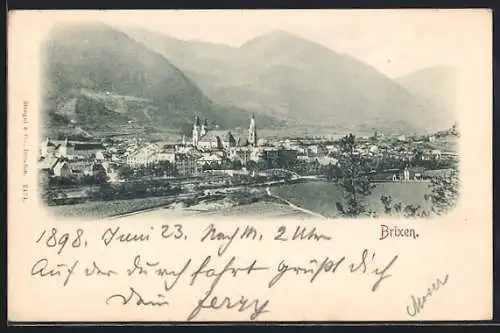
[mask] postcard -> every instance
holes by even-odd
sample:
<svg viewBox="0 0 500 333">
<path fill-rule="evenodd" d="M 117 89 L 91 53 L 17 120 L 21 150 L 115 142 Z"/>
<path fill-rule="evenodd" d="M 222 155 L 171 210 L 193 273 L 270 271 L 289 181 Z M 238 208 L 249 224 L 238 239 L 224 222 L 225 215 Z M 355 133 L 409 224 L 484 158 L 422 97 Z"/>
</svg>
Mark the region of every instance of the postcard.
<svg viewBox="0 0 500 333">
<path fill-rule="evenodd" d="M 12 11 L 8 18 L 8 315 L 10 322 L 56 321 L 231 322 L 491 320 L 492 316 L 492 12 L 486 9 L 407 9 L 397 10 Z"/>
</svg>

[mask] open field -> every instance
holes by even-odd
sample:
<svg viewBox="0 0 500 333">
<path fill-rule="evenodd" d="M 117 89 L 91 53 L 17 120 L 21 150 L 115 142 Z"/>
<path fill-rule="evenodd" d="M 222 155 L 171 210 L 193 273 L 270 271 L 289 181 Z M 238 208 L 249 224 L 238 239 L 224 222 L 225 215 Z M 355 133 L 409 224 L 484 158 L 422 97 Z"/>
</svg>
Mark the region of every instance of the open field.
<svg viewBox="0 0 500 333">
<path fill-rule="evenodd" d="M 223 217 L 256 218 L 292 218 L 309 219 L 314 217 L 312 216 L 294 209 L 286 204 L 264 201 L 260 201 L 253 203 L 244 205 L 240 205 L 218 211 L 214 211 L 205 213 L 202 215 L 215 215 Z"/>
<path fill-rule="evenodd" d="M 171 197 L 151 197 L 149 198 L 132 199 L 124 200 L 102 201 L 96 201 L 70 205 L 49 206 L 47 208 L 49 212 L 57 216 L 66 217 L 76 217 L 99 218 L 108 218 L 117 215 L 163 206 L 169 204 L 175 200 Z"/>
<path fill-rule="evenodd" d="M 337 215 L 336 202 L 343 202 L 343 193 L 335 184 L 327 182 L 312 182 L 308 183 L 301 183 L 272 187 L 271 192 L 301 207 L 315 212 L 327 217 L 333 217 Z M 384 207 L 380 200 L 380 195 L 385 194 L 392 196 L 394 202 L 401 201 L 403 205 L 409 204 L 425 206 L 424 195 L 430 192 L 427 182 L 418 182 L 416 183 L 381 183 L 377 184 L 371 195 L 366 198 L 368 206 L 378 212 L 382 212 Z"/>
</svg>

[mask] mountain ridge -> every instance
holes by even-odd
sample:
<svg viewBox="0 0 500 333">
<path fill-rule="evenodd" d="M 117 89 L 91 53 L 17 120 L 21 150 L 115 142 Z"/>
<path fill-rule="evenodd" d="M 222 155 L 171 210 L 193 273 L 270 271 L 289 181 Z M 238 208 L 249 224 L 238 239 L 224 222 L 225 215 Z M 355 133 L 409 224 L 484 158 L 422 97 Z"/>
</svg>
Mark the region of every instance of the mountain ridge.
<svg viewBox="0 0 500 333">
<path fill-rule="evenodd" d="M 137 31 L 132 30 L 125 32 L 131 37 L 159 53 L 174 63 L 214 101 L 224 105 L 234 105 L 259 114 L 274 115 L 282 119 L 314 125 L 326 121 L 331 121 L 333 127 L 337 121 L 343 126 L 355 127 L 363 124 L 373 118 L 386 118 L 388 129 L 392 120 L 400 127 L 404 122 L 407 130 L 421 130 L 421 124 L 428 126 L 426 122 L 420 122 L 421 117 L 432 113 L 428 105 L 409 92 L 402 86 L 384 74 L 379 72 L 375 68 L 347 55 L 337 52 L 317 43 L 288 32 L 275 31 L 250 39 L 238 47 L 209 43 L 211 48 L 216 48 L 218 52 L 203 52 L 208 43 L 184 44 L 182 50 L 177 49 L 178 39 L 169 36 L 162 40 L 163 33 L 145 30 Z M 219 52 L 226 57 L 217 56 Z"/>
<path fill-rule="evenodd" d="M 245 126 L 251 112 L 256 114 L 258 124 L 263 127 L 301 126 L 341 128 L 355 131 L 372 127 L 387 132 L 391 131 L 416 132 L 432 127 L 443 128 L 442 122 L 449 122 L 450 112 L 422 90 L 431 75 L 420 74 L 418 80 L 399 78 L 395 80 L 353 57 L 343 54 L 310 40 L 282 30 L 274 31 L 255 37 L 236 47 L 218 43 L 182 40 L 142 28 L 120 27 L 97 22 L 77 24 L 58 30 L 44 44 L 46 53 L 44 95 L 46 112 L 60 115 L 66 99 L 83 99 L 87 108 L 101 109 L 103 105 L 107 111 L 116 113 L 118 123 L 126 124 L 132 122 L 145 130 L 179 129 L 191 124 L 195 113 L 224 129 Z M 98 119 L 68 117 L 67 122 L 88 122 L 81 124 L 82 129 L 94 127 Z M 57 124 L 68 116 L 58 117 Z M 425 82 L 411 85 L 410 81 Z"/>
<path fill-rule="evenodd" d="M 133 40 L 123 32 L 103 23 L 93 22 L 58 26 L 43 44 L 44 62 L 42 75 L 45 80 L 43 87 L 44 108 L 47 114 L 60 114 L 66 100 L 71 98 L 84 99 L 88 109 L 97 108 L 103 103 L 109 105 L 121 98 L 121 115 L 113 110 L 107 110 L 116 113 L 117 122 L 126 123 L 134 121 L 146 128 L 155 127 L 160 130 L 163 128 L 178 129 L 193 121 L 195 113 L 224 128 L 228 128 L 248 120 L 250 112 L 236 107 L 219 105 L 208 98 L 197 85 L 190 80 L 182 71 L 164 57 Z M 67 121 L 80 122 L 83 128 L 93 127 L 100 120 L 87 118 L 85 122 L 74 117 Z M 263 119 L 273 122 L 268 116 Z"/>
</svg>

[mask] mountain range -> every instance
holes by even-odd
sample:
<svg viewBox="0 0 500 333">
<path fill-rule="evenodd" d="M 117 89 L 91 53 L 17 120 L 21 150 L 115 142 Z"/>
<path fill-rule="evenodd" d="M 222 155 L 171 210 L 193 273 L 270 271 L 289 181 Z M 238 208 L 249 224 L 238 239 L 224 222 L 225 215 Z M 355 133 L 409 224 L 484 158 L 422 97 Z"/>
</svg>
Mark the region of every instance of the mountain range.
<svg viewBox="0 0 500 333">
<path fill-rule="evenodd" d="M 195 41 L 185 41 L 140 28 L 114 27 L 101 23 L 83 23 L 69 26 L 58 26 L 44 43 L 43 92 L 46 130 L 60 132 L 68 128 L 92 135 L 121 132 L 150 132 L 176 129 L 188 133 L 195 114 L 207 119 L 211 125 L 221 128 L 246 127 L 251 113 L 255 113 L 258 126 L 279 130 L 286 127 L 304 126 L 348 129 L 354 131 L 378 129 L 384 131 L 412 131 L 448 127 L 453 122 L 452 103 L 443 100 L 453 98 L 450 86 L 452 69 L 432 68 L 394 80 L 350 56 L 338 53 L 321 45 L 284 31 L 274 31 L 255 38 L 238 47 Z"/>
</svg>

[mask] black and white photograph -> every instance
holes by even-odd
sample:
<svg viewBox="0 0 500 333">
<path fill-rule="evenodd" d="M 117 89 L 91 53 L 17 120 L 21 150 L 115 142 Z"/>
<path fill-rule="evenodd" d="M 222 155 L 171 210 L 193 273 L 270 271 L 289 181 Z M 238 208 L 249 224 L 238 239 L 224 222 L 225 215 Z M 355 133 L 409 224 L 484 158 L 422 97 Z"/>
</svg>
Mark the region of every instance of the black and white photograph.
<svg viewBox="0 0 500 333">
<path fill-rule="evenodd" d="M 456 111 L 456 67 L 438 38 L 411 30 L 411 23 L 400 20 L 385 25 L 385 15 L 366 24 L 347 15 L 336 15 L 327 25 L 328 15 L 319 16 L 315 25 L 288 18 L 274 20 L 270 15 L 249 14 L 247 18 L 233 10 L 224 22 L 217 22 L 206 12 L 157 15 L 148 20 L 86 20 L 55 25 L 41 47 L 41 128 L 38 167 L 41 197 L 49 213 L 65 217 L 119 218 L 134 214 L 149 216 L 198 216 L 291 217 L 300 219 L 378 217 L 433 218 L 445 215 L 454 208 L 459 197 L 460 172 L 459 153 L 460 124 Z M 195 27 L 200 20 L 205 27 Z"/>
<path fill-rule="evenodd" d="M 8 215 L 9 320 L 23 323 L 28 321 L 149 323 L 240 322 L 423 322 L 431 320 L 488 320 L 492 318 L 493 263 L 492 170 L 492 12 L 486 9 L 374 9 L 362 10 L 112 10 L 18 11 L 9 14 Z"/>
</svg>

